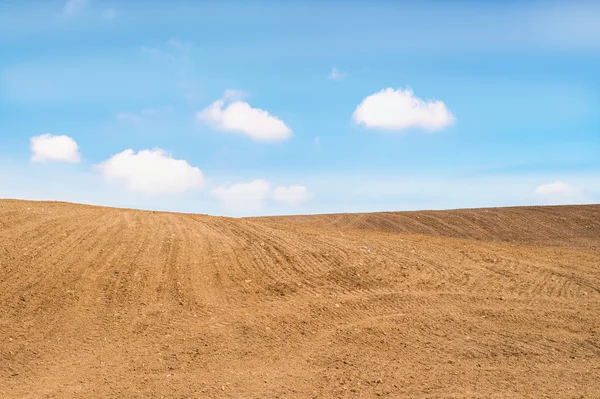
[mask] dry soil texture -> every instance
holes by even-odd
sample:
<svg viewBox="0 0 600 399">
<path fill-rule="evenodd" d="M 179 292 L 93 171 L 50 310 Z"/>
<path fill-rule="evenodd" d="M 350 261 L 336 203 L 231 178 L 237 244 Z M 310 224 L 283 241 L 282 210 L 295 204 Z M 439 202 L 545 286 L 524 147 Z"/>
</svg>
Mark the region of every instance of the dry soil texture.
<svg viewBox="0 0 600 399">
<path fill-rule="evenodd" d="M 513 397 L 600 398 L 600 206 L 529 208 L 245 219 L 125 210 L 60 203 L 9 201 L 0 201 L 0 398 L 240 398 L 437 397 L 508 398 Z"/>
</svg>

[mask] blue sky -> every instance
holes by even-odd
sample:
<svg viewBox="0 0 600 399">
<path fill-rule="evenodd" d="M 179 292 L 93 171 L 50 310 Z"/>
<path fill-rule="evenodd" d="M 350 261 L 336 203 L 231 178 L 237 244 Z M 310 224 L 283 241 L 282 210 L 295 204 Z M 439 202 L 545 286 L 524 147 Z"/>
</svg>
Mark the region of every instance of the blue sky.
<svg viewBox="0 0 600 399">
<path fill-rule="evenodd" d="M 600 202 L 600 7 L 599 3 L 537 2 L 263 1 L 67 1 L 0 1 L 0 198 L 49 199 L 138 208 L 229 215 L 347 212 Z"/>
</svg>

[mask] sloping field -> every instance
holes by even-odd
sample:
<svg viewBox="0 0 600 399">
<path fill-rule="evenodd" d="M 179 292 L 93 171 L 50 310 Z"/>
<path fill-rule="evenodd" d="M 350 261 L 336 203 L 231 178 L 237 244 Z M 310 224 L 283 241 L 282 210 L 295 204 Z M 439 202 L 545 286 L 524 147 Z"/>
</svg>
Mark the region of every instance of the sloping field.
<svg viewBox="0 0 600 399">
<path fill-rule="evenodd" d="M 271 219 L 238 219 L 117 209 L 59 203 L 12 201 L 0 201 L 0 398 L 240 398 L 437 397 L 508 398 L 513 397 L 600 398 L 600 207 L 595 206 L 327 216 Z"/>
<path fill-rule="evenodd" d="M 578 205 L 576 206 L 544 206 L 468 209 L 436 211 L 388 212 L 341 214 L 307 215 L 252 218 L 256 220 L 358 229 L 364 229 L 403 233 L 412 233 L 471 239 L 483 241 L 501 241 L 525 244 L 600 248 L 600 205 Z"/>
</svg>

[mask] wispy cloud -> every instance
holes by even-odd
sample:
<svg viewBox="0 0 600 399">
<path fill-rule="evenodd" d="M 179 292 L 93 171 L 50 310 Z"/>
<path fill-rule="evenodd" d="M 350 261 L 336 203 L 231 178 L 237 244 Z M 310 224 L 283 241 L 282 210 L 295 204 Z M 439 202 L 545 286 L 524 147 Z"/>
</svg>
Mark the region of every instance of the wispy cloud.
<svg viewBox="0 0 600 399">
<path fill-rule="evenodd" d="M 247 183 L 240 183 L 224 186 L 217 187 L 211 191 L 212 195 L 222 201 L 229 210 L 236 212 L 253 212 L 262 209 L 271 192 L 271 183 L 262 179 L 258 179 Z"/>
<path fill-rule="evenodd" d="M 176 38 L 170 38 L 163 44 L 156 46 L 141 46 L 140 51 L 148 56 L 153 61 L 159 63 L 163 63 L 166 67 L 170 68 L 170 72 L 176 81 L 176 85 L 183 94 L 184 98 L 189 101 L 193 101 L 199 97 L 199 84 L 194 71 L 194 63 L 192 55 L 193 44 L 188 41 L 183 41 Z"/>
<path fill-rule="evenodd" d="M 555 205 L 585 203 L 588 199 L 584 192 L 579 188 L 570 184 L 560 181 L 554 181 L 556 182 L 539 185 L 534 192 L 534 196 L 546 204 Z"/>
<path fill-rule="evenodd" d="M 530 30 L 536 40 L 547 42 L 556 46 L 578 48 L 582 48 L 589 47 L 597 49 L 600 43 L 600 4 L 594 1 L 586 2 L 559 2 L 547 4 L 540 3 L 540 7 L 536 7 L 531 14 L 531 18 L 530 25 L 536 28 Z"/>
<path fill-rule="evenodd" d="M 241 90 L 229 89 L 227 89 L 224 94 L 222 98 L 225 100 L 230 101 L 235 101 L 242 100 L 248 97 L 250 95 L 246 92 Z"/>
<path fill-rule="evenodd" d="M 279 186 L 272 190 L 272 183 L 263 179 L 257 179 L 247 183 L 240 183 L 221 186 L 216 188 L 211 191 L 212 195 L 222 201 L 229 210 L 235 212 L 253 212 L 261 210 L 269 200 L 271 200 L 288 205 L 297 205 L 309 199 L 309 193 L 306 187 L 299 185 L 292 185 L 288 187 Z"/>
<path fill-rule="evenodd" d="M 315 146 L 319 149 L 321 149 L 321 141 L 320 136 L 316 136 L 313 141 Z"/>
<path fill-rule="evenodd" d="M 128 112 L 120 112 L 118 113 L 117 114 L 117 120 L 122 121 L 124 121 L 136 124 L 141 124 L 142 120 L 140 116 L 134 113 Z"/>
<path fill-rule="evenodd" d="M 118 112 L 116 116 L 117 120 L 136 124 L 140 124 L 158 116 L 169 114 L 173 112 L 173 107 L 169 106 L 164 107 L 154 108 L 145 108 L 138 112 Z"/>
<path fill-rule="evenodd" d="M 103 13 L 103 17 L 107 19 L 113 19 L 117 17 L 118 16 L 118 12 L 113 8 L 106 8 Z"/>
<path fill-rule="evenodd" d="M 343 72 L 334 67 L 331 71 L 328 77 L 330 80 L 334 80 L 337 81 L 342 80 L 347 77 L 347 73 L 345 72 Z"/>
<path fill-rule="evenodd" d="M 90 0 L 68 0 L 65 4 L 63 8 L 63 13 L 68 15 L 76 13 L 80 11 L 85 8 L 88 4 Z"/>
<path fill-rule="evenodd" d="M 177 50 L 181 52 L 188 52 L 191 50 L 192 46 L 191 42 L 188 41 L 184 42 L 181 41 L 176 38 L 169 38 L 167 41 L 167 45 L 171 46 L 172 48 Z"/>
<path fill-rule="evenodd" d="M 290 205 L 297 205 L 308 200 L 309 194 L 307 188 L 303 186 L 297 185 L 293 185 L 288 187 L 280 186 L 274 189 L 273 194 L 273 200 L 284 203 Z"/>
<path fill-rule="evenodd" d="M 191 42 L 184 42 L 174 38 L 169 38 L 164 44 L 156 46 L 149 46 L 143 45 L 140 49 L 142 53 L 146 54 L 156 60 L 164 61 L 189 62 L 189 53 L 191 52 L 192 46 Z"/>
</svg>

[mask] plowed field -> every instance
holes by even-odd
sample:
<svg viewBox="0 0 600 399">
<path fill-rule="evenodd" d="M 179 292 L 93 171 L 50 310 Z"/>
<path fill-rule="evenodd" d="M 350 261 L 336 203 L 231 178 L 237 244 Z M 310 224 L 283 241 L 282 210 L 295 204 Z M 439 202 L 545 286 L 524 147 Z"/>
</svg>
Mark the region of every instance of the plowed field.
<svg viewBox="0 0 600 399">
<path fill-rule="evenodd" d="M 0 204 L 0 398 L 272 398 L 436 397 L 509 398 L 514 397 L 599 398 L 600 390 L 600 206 L 544 207 L 241 219 L 107 208 L 61 203 L 2 200 Z"/>
</svg>

